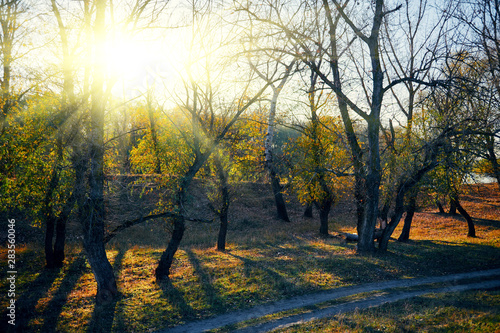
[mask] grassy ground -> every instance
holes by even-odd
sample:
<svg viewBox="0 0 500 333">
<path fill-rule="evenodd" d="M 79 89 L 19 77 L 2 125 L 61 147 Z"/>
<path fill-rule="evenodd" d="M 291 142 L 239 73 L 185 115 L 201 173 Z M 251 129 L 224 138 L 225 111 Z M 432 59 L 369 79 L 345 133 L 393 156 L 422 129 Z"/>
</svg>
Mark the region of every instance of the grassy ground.
<svg viewBox="0 0 500 333">
<path fill-rule="evenodd" d="M 467 333 L 472 332 L 495 333 L 500 332 L 500 291 L 476 291 L 459 293 L 433 294 L 393 303 L 370 309 L 343 314 L 329 319 L 319 320 L 281 330 L 276 330 L 276 332 L 296 333 L 301 332 L 322 332 L 329 333 L 352 332 L 356 333 L 367 332 L 392 332 L 396 333 L 407 332 L 447 332 L 451 333 L 462 332 Z"/>
<path fill-rule="evenodd" d="M 467 226 L 462 217 L 439 215 L 432 207 L 416 213 L 410 243 L 391 242 L 388 253 L 371 256 L 360 256 L 355 253 L 355 244 L 346 242 L 336 235 L 340 232 L 354 232 L 354 210 L 348 198 L 331 212 L 332 238 L 318 237 L 319 220 L 301 218 L 302 207 L 292 201 L 290 205 L 290 215 L 293 222 L 289 224 L 273 220 L 273 203 L 266 187 L 258 184 L 245 184 L 233 208 L 228 239 L 228 252 L 220 253 L 213 248 L 216 240 L 217 224 L 190 225 L 174 263 L 170 284 L 163 286 L 155 285 L 153 273 L 160 256 L 168 241 L 168 233 L 164 221 L 148 222 L 125 231 L 108 245 L 108 256 L 114 268 L 121 295 L 114 303 L 101 306 L 94 305 L 95 285 L 90 268 L 80 250 L 77 226 L 70 230 L 68 254 L 65 267 L 60 270 L 45 270 L 39 232 L 17 248 L 16 323 L 23 332 L 79 332 L 84 331 L 123 332 L 145 332 L 293 296 L 331 288 L 384 280 L 461 272 L 500 267 L 500 193 L 492 184 L 472 189 L 469 195 L 463 197 L 463 205 L 475 219 L 478 238 L 466 238 Z M 447 295 L 437 296 L 435 301 L 443 304 L 422 301 L 398 303 L 398 307 L 386 306 L 388 314 L 368 311 L 364 319 L 357 314 L 342 321 L 341 331 L 398 331 L 401 305 L 407 312 L 410 332 L 422 311 L 425 324 L 439 321 L 438 313 L 425 307 L 434 307 L 451 312 L 457 297 L 468 297 L 471 304 L 484 298 L 498 305 L 498 292 L 470 293 L 451 297 L 450 306 Z M 498 312 L 483 315 L 463 309 L 464 318 L 486 318 L 486 324 L 498 322 Z M 6 277 L 6 244 L 1 249 L 0 283 L 2 290 L 7 290 Z M 362 330 L 363 320 L 371 321 L 379 315 L 389 319 L 378 321 L 387 327 Z M 191 205 L 202 210 L 203 202 L 193 194 Z M 2 293 L 0 305 L 4 310 L 8 300 Z M 312 325 L 335 325 L 327 320 Z M 449 324 L 460 324 L 457 316 Z M 2 314 L 2 327 L 6 317 Z"/>
</svg>

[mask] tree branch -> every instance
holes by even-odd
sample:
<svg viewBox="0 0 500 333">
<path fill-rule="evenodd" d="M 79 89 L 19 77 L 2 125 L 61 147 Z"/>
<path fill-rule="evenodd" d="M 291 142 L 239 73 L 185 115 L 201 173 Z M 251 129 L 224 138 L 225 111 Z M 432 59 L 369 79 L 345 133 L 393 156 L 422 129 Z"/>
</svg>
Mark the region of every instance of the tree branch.
<svg viewBox="0 0 500 333">
<path fill-rule="evenodd" d="M 182 217 L 186 220 L 194 222 L 207 223 L 211 223 L 215 220 L 208 220 L 192 218 L 184 217 L 183 215 L 170 212 L 163 212 L 165 213 L 153 214 L 147 216 L 143 216 L 134 220 L 130 220 L 117 227 L 105 236 L 103 241 L 105 245 L 107 243 L 118 234 L 117 233 L 128 228 L 139 224 L 148 220 L 154 219 L 162 217 Z"/>
</svg>

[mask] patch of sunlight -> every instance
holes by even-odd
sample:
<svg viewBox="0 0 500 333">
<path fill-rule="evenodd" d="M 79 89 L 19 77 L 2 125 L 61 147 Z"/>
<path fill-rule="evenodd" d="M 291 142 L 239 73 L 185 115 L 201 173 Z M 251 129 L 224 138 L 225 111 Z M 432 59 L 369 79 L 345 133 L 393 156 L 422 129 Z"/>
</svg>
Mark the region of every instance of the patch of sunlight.
<svg viewBox="0 0 500 333">
<path fill-rule="evenodd" d="M 306 272 L 302 275 L 302 279 L 308 284 L 322 288 L 330 288 L 337 285 L 340 285 L 342 281 L 336 276 L 330 273 L 325 272 L 320 269 L 318 270 L 310 270 Z"/>
</svg>

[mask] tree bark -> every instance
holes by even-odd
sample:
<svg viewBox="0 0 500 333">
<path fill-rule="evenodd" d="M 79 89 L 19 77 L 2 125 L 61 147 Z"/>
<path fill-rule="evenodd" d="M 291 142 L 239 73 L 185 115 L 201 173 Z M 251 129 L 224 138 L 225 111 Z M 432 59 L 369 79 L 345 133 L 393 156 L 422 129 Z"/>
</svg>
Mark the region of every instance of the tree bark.
<svg viewBox="0 0 500 333">
<path fill-rule="evenodd" d="M 273 167 L 270 171 L 270 177 L 273 194 L 275 201 L 277 212 L 277 217 L 282 220 L 286 222 L 290 222 L 288 215 L 285 201 L 283 197 L 282 190 L 283 190 L 278 176 Z"/>
<path fill-rule="evenodd" d="M 45 224 L 46 228 L 45 233 L 45 251 L 46 267 L 49 268 L 54 268 L 55 266 L 54 261 L 55 263 L 53 247 L 52 246 L 54 234 L 55 219 L 53 215 L 51 214 L 45 218 Z"/>
<path fill-rule="evenodd" d="M 445 214 L 445 211 L 440 201 L 439 202 L 439 198 L 438 200 L 437 198 L 435 202 L 438 208 L 440 214 Z"/>
<path fill-rule="evenodd" d="M 228 179 L 229 176 L 224 166 L 218 153 L 215 156 L 216 171 L 218 179 L 220 199 L 220 206 L 217 213 L 219 215 L 220 223 L 219 234 L 218 232 L 217 249 L 219 251 L 225 251 L 226 247 L 226 240 L 228 225 L 228 214 L 230 203 L 230 197 Z"/>
<path fill-rule="evenodd" d="M 295 63 L 295 59 L 291 64 L 286 67 L 286 72 L 284 76 L 277 87 L 272 86 L 273 90 L 273 94 L 269 111 L 268 122 L 268 129 L 264 145 L 265 151 L 265 165 L 268 170 L 272 189 L 277 211 L 277 217 L 286 222 L 290 222 L 288 215 L 285 201 L 282 193 L 283 189 L 280 183 L 279 177 L 277 173 L 273 158 L 273 147 L 274 135 L 275 121 L 277 101 L 280 93 L 288 78 Z"/>
<path fill-rule="evenodd" d="M 226 240 L 228 225 L 228 219 L 227 214 L 221 214 L 220 217 L 220 227 L 218 235 L 217 248 L 218 251 L 225 251 L 226 249 Z"/>
<path fill-rule="evenodd" d="M 330 196 L 321 201 L 317 206 L 318 210 L 319 210 L 320 220 L 320 235 L 326 236 L 329 235 L 329 224 L 328 226 L 329 221 L 328 217 L 333 203 L 333 201 Z"/>
<path fill-rule="evenodd" d="M 176 252 L 177 252 L 185 231 L 185 225 L 183 216 L 178 216 L 174 218 L 174 229 L 171 238 L 165 251 L 163 252 L 157 267 L 155 271 L 155 275 L 157 283 L 161 283 L 165 282 L 169 280 L 170 271 L 173 261 Z"/>
<path fill-rule="evenodd" d="M 387 226 L 383 231 L 382 235 L 379 240 L 379 251 L 387 251 L 389 240 L 395 229 L 399 223 L 404 212 L 404 202 L 406 193 L 414 187 L 423 177 L 426 174 L 438 165 L 437 159 L 438 151 L 435 147 L 428 147 L 425 153 L 425 161 L 429 161 L 424 166 L 406 178 L 401 180 L 397 188 L 394 211 L 391 217 L 391 219 Z"/>
<path fill-rule="evenodd" d="M 381 220 L 380 224 L 380 228 L 384 230 L 387 224 L 387 223 L 389 211 L 390 210 L 391 200 L 389 199 L 387 199 L 384 204 L 382 208 L 379 213 L 379 216 Z"/>
<path fill-rule="evenodd" d="M 412 196 L 409 200 L 409 204 L 408 204 L 405 218 L 404 222 L 403 229 L 398 239 L 398 241 L 403 242 L 407 242 L 410 238 L 410 233 L 412 222 L 416 208 L 416 200 L 415 196 Z"/>
<path fill-rule="evenodd" d="M 56 160 L 52 169 L 49 183 L 45 192 L 43 208 L 43 213 L 45 220 L 45 248 L 46 268 L 54 268 L 54 256 L 53 245 L 54 231 L 56 219 L 54 215 L 53 209 L 51 205 L 52 200 L 52 196 L 59 183 L 59 166 L 60 160 L 62 156 L 60 137 L 58 137 L 57 144 L 57 156 Z"/>
<path fill-rule="evenodd" d="M 14 45 L 14 41 L 16 33 L 19 27 L 18 19 L 20 2 L 18 1 L 9 1 L 6 3 L 2 2 L 2 14 L 0 17 L 0 23 L 2 32 L 1 45 L 3 75 L 0 83 L 2 102 L 1 100 L 0 129 L 0 138 L 5 128 L 7 117 L 13 107 L 14 103 L 11 93 L 11 78 L 12 80 L 11 68 L 13 61 L 12 52 Z"/>
<path fill-rule="evenodd" d="M 155 272 L 156 282 L 160 284 L 169 280 L 170 269 L 175 255 L 178 249 L 184 234 L 185 230 L 184 212 L 182 208 L 184 204 L 186 192 L 196 174 L 206 161 L 212 152 L 211 148 L 203 154 L 200 154 L 198 150 L 194 161 L 180 182 L 176 195 L 176 204 L 179 210 L 179 215 L 174 217 L 174 229 L 170 240 L 166 248 L 161 257 Z"/>
<path fill-rule="evenodd" d="M 466 220 L 468 227 L 468 232 L 467 237 L 476 237 L 476 235 L 474 223 L 471 217 L 465 209 L 461 205 L 458 198 L 456 197 L 452 199 L 456 208 L 464 218 Z"/>
<path fill-rule="evenodd" d="M 94 32 L 96 49 L 94 62 L 94 77 L 91 89 L 92 102 L 90 112 L 89 159 L 90 165 L 88 177 L 88 183 L 89 187 L 88 198 L 84 203 L 82 218 L 83 232 L 83 245 L 97 284 L 97 290 L 96 299 L 97 303 L 110 302 L 118 293 L 116 282 L 113 269 L 107 258 L 104 243 L 104 225 L 105 217 L 104 194 L 104 114 L 106 100 L 103 89 L 104 77 L 104 63 L 105 56 L 103 47 L 105 38 L 105 20 L 106 0 L 96 1 L 95 8 Z"/>
<path fill-rule="evenodd" d="M 76 194 L 74 189 L 64 206 L 56 222 L 56 232 L 54 246 L 54 267 L 62 267 L 65 256 L 66 225 L 69 217 L 75 205 L 76 201 Z"/>
<path fill-rule="evenodd" d="M 386 228 L 382 231 L 382 235 L 379 239 L 379 245 L 378 247 L 380 251 L 387 251 L 389 241 L 392 234 L 399 223 L 404 212 L 404 197 L 407 190 L 409 189 L 405 183 L 406 182 L 402 182 L 402 183 L 398 188 L 397 195 L 395 201 L 395 206 L 394 211 L 391 216 L 391 219 Z"/>
<path fill-rule="evenodd" d="M 487 149 L 487 158 L 491 165 L 493 170 L 493 174 L 497 181 L 498 188 L 500 189 L 500 165 L 499 165 L 495 150 L 495 136 L 491 135 L 486 137 Z"/>
<path fill-rule="evenodd" d="M 308 203 L 305 208 L 303 216 L 307 218 L 313 218 L 313 205 L 309 203 Z"/>
<path fill-rule="evenodd" d="M 450 202 L 449 216 L 450 215 L 456 215 L 457 213 L 457 208 L 455 200 L 451 199 Z"/>
<path fill-rule="evenodd" d="M 66 224 L 67 218 L 61 217 L 57 219 L 56 228 L 56 233 L 54 245 L 54 267 L 62 267 L 65 256 Z"/>
</svg>

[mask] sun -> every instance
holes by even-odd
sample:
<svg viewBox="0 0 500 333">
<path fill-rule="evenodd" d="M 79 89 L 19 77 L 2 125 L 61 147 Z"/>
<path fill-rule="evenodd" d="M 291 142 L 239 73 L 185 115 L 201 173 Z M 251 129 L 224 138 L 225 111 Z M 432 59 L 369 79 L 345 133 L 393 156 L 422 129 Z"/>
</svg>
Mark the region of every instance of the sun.
<svg viewBox="0 0 500 333">
<path fill-rule="evenodd" d="M 185 61 L 185 56 L 182 48 L 176 47 L 164 39 L 149 39 L 127 38 L 123 36 L 117 36 L 108 42 L 105 47 L 106 58 L 105 61 L 108 75 L 116 82 L 121 82 L 120 86 L 126 86 L 127 89 L 141 89 L 153 83 L 151 82 L 162 80 L 166 78 L 171 81 L 177 77 Z"/>
<path fill-rule="evenodd" d="M 132 79 L 141 74 L 141 72 L 145 70 L 152 61 L 150 45 L 147 45 L 143 42 L 130 39 L 119 38 L 111 41 L 106 44 L 105 51 L 106 56 L 105 63 L 110 76 L 116 79 Z"/>
</svg>

